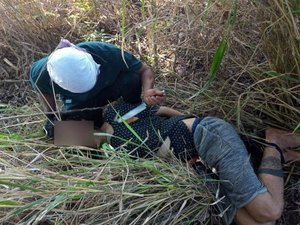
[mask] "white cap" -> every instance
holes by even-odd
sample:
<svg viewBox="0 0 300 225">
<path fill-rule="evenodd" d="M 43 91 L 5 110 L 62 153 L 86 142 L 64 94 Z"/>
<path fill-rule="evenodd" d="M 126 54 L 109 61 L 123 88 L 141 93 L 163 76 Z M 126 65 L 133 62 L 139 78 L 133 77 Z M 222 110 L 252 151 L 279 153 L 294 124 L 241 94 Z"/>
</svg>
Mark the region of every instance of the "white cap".
<svg viewBox="0 0 300 225">
<path fill-rule="evenodd" d="M 100 65 L 95 62 L 90 54 L 82 50 L 72 47 L 66 47 L 59 49 L 55 50 L 49 57 L 47 64 L 47 69 L 49 73 L 50 78 L 58 85 L 64 89 L 74 93 L 83 93 L 88 91 L 92 89 L 96 83 L 98 74 L 100 73 Z"/>
</svg>

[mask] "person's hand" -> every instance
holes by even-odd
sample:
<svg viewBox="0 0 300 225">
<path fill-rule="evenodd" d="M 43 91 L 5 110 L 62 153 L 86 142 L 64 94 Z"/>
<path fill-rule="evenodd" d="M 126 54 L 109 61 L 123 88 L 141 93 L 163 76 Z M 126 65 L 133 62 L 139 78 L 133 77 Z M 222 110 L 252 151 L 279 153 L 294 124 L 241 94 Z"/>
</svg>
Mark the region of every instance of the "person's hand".
<svg viewBox="0 0 300 225">
<path fill-rule="evenodd" d="M 56 119 L 54 115 L 49 115 L 46 117 L 48 117 L 46 122 L 43 128 L 44 131 L 47 137 L 53 139 L 54 137 L 54 123 Z"/>
<path fill-rule="evenodd" d="M 144 92 L 144 101 L 146 104 L 151 106 L 160 104 L 164 102 L 166 97 L 166 95 L 165 91 L 162 91 L 156 88 L 152 88 L 154 89 L 149 89 L 145 91 Z"/>
</svg>

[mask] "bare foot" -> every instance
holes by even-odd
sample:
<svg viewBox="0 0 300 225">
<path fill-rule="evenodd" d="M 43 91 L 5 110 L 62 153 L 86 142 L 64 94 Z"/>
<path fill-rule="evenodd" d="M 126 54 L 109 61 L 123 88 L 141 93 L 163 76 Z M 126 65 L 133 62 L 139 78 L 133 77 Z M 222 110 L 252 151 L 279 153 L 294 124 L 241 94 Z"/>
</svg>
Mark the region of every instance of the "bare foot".
<svg viewBox="0 0 300 225">
<path fill-rule="evenodd" d="M 300 161 L 300 152 L 298 151 L 285 150 L 283 153 L 284 157 L 286 162 L 291 162 Z"/>
<path fill-rule="evenodd" d="M 293 151 L 289 150 L 292 149 L 296 148 L 300 146 L 300 134 L 298 133 L 293 133 L 286 131 L 274 128 L 270 128 L 266 130 L 266 141 L 272 143 L 274 143 L 280 147 L 283 151 L 285 161 L 300 161 L 300 152 Z"/>
<path fill-rule="evenodd" d="M 287 131 L 274 128 L 270 128 L 266 130 L 266 141 L 277 144 L 280 148 L 285 150 L 286 149 L 296 148 L 300 146 L 300 133 L 292 133 Z"/>
</svg>

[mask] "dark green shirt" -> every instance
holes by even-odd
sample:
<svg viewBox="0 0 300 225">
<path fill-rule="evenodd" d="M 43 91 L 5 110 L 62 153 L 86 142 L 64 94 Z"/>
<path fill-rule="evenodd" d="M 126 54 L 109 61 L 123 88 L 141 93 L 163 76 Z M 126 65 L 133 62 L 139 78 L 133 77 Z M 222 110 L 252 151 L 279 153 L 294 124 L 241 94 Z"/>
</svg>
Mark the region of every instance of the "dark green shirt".
<svg viewBox="0 0 300 225">
<path fill-rule="evenodd" d="M 77 47 L 84 48 L 87 52 L 91 54 L 96 63 L 100 64 L 100 74 L 98 75 L 98 79 L 95 86 L 89 91 L 85 93 L 73 93 L 66 90 L 53 83 L 55 92 L 55 94 L 59 94 L 62 98 L 66 109 L 74 108 L 74 106 L 83 104 L 93 98 L 101 98 L 106 99 L 106 96 L 100 91 L 112 85 L 117 80 L 119 76 L 129 76 L 138 72 L 142 65 L 141 61 L 128 52 L 123 51 L 112 44 L 100 42 L 83 42 L 76 45 Z M 40 92 L 47 94 L 53 95 L 52 84 L 46 67 L 48 56 L 33 63 L 30 72 L 30 80 L 34 89 L 39 93 Z M 97 101 L 99 104 L 93 106 L 102 106 L 100 102 L 106 102 L 104 101 Z"/>
</svg>

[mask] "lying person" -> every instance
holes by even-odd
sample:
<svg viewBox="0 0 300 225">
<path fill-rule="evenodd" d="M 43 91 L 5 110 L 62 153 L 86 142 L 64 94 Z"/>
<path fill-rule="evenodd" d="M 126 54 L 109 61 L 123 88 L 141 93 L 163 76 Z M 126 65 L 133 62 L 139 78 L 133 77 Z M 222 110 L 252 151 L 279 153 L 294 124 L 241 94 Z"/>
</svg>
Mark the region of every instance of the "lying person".
<svg viewBox="0 0 300 225">
<path fill-rule="evenodd" d="M 143 111 L 132 118 L 126 123 L 117 121 L 118 115 L 123 115 L 129 111 L 136 107 L 136 105 L 121 103 L 107 109 L 104 115 L 105 122 L 99 131 L 112 134 L 109 141 L 114 148 L 125 147 L 131 155 L 139 157 L 146 157 L 160 148 L 164 140 L 170 139 L 170 147 L 176 157 L 182 160 L 187 161 L 199 156 L 202 162 L 210 168 L 214 168 L 220 180 L 225 180 L 230 182 L 221 182 L 221 185 L 230 203 L 228 212 L 224 218 L 224 224 L 230 224 L 234 219 L 239 224 L 253 225 L 258 224 L 275 224 L 275 221 L 281 217 L 284 203 L 283 196 L 283 174 L 282 165 L 284 161 L 293 160 L 300 160 L 300 153 L 289 150 L 300 146 L 300 134 L 296 133 L 291 133 L 281 130 L 273 128 L 267 129 L 265 133 L 265 146 L 262 159 L 257 174 L 255 172 L 249 161 L 249 156 L 245 146 L 239 135 L 230 124 L 218 118 L 209 116 L 201 118 L 188 115 L 183 115 L 179 112 L 170 108 L 164 107 L 148 107 Z M 130 126 L 135 132 L 128 129 L 128 122 Z"/>
</svg>

